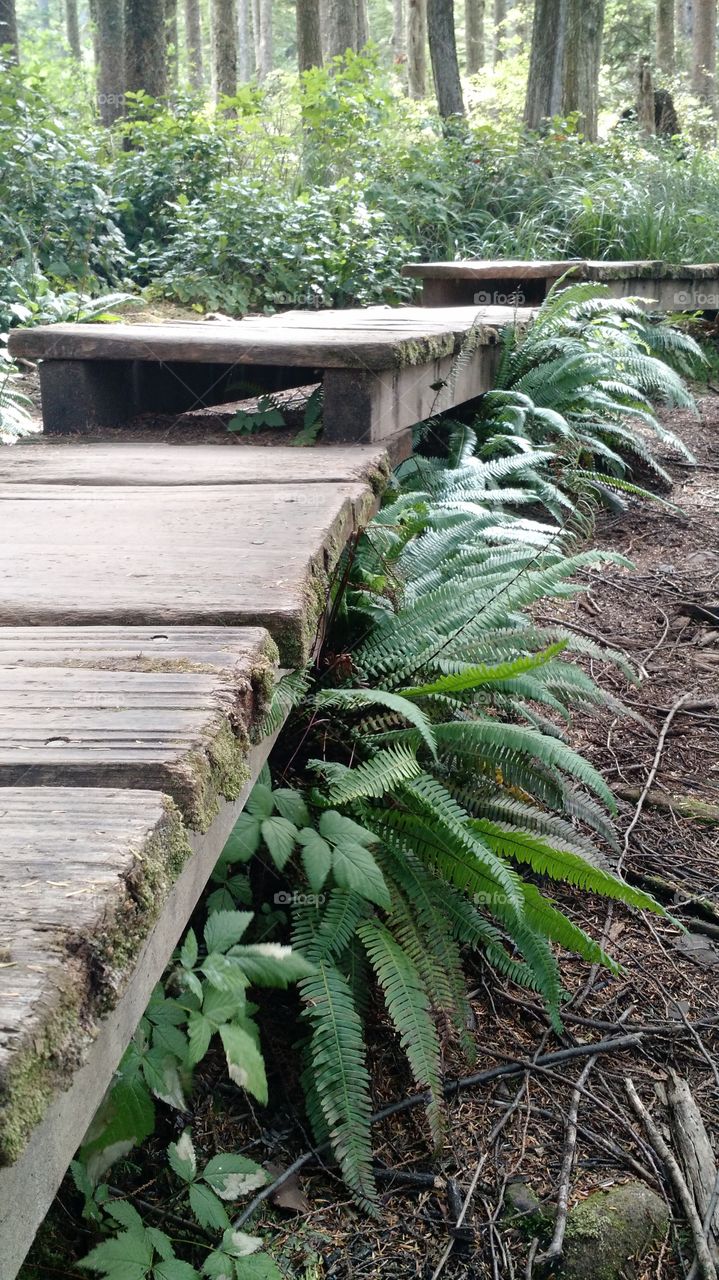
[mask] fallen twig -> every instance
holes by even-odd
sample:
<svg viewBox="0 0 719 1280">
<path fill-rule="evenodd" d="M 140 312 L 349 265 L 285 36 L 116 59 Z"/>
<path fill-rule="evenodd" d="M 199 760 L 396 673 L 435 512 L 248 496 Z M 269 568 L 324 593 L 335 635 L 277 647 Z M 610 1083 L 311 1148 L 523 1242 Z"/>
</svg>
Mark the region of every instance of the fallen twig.
<svg viewBox="0 0 719 1280">
<path fill-rule="evenodd" d="M 717 1280 L 717 1272 L 709 1250 L 702 1222 L 697 1211 L 696 1204 L 674 1154 L 662 1136 L 644 1104 L 641 1100 L 631 1079 L 627 1077 L 623 1081 L 631 1105 L 642 1123 L 652 1146 L 658 1156 L 663 1162 L 678 1200 L 683 1210 L 693 1237 L 697 1267 L 702 1280 Z"/>
<path fill-rule="evenodd" d="M 577 1045 L 543 1055 L 533 1060 L 519 1060 L 494 1067 L 482 1072 L 445 1083 L 443 1092 L 446 1099 L 450 1099 L 463 1089 L 485 1084 L 499 1078 L 529 1072 L 580 1057 L 593 1056 L 600 1053 L 609 1053 L 639 1044 L 642 1037 L 638 1032 L 585 1044 Z M 330 1149 L 331 1143 L 327 1141 L 305 1152 L 289 1165 L 274 1181 L 259 1192 L 233 1223 L 235 1229 L 241 1228 L 263 1201 L 271 1195 L 286 1180 L 309 1164 L 312 1160 Z M 389 1104 L 375 1113 L 369 1120 L 374 1125 L 389 1117 L 428 1103 L 432 1097 L 427 1090 Z"/>
<path fill-rule="evenodd" d="M 694 696 L 694 691 L 687 691 L 674 702 L 667 715 L 660 732 L 652 765 L 644 786 L 641 792 L 632 818 L 624 833 L 623 842 L 623 847 L 616 870 L 620 870 L 629 848 L 629 839 L 639 820 L 645 801 L 657 774 L 668 731 L 673 720 L 684 704 Z"/>
<path fill-rule="evenodd" d="M 535 1260 L 542 1266 L 562 1257 L 564 1238 L 567 1221 L 571 1175 L 576 1147 L 578 1112 L 582 1089 L 597 1059 L 591 1058 L 585 1065 L 572 1093 L 567 1119 L 565 1143 L 560 1174 L 553 1237 L 546 1251 Z"/>
</svg>

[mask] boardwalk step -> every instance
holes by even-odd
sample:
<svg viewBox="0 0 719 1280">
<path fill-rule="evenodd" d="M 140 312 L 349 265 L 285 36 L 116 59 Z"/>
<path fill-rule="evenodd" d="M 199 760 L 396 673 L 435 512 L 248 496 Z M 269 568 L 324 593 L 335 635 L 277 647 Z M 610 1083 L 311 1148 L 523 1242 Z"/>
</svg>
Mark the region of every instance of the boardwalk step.
<svg viewBox="0 0 719 1280">
<path fill-rule="evenodd" d="M 158 790 L 172 796 L 188 826 L 203 831 L 210 825 L 222 799 L 235 799 L 247 778 L 246 759 L 252 734 L 266 708 L 276 674 L 276 646 L 262 629 L 73 629 L 0 628 L 0 786 L 107 786 Z"/>
</svg>

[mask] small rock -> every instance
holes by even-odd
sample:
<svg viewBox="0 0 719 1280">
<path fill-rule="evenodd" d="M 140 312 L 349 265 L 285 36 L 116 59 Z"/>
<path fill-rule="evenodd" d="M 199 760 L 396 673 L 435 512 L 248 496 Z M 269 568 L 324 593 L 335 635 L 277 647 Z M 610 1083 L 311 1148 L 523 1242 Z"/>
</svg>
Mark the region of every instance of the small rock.
<svg viewBox="0 0 719 1280">
<path fill-rule="evenodd" d="M 543 1216 L 545 1212 L 539 1199 L 529 1185 L 523 1180 L 519 1179 L 508 1184 L 505 1193 L 505 1200 L 508 1206 L 514 1214 L 525 1216 Z"/>
<path fill-rule="evenodd" d="M 573 1207 L 568 1218 L 564 1247 L 563 1280 L 628 1280 L 637 1274 L 633 1265 L 665 1234 L 669 1220 L 667 1205 L 657 1194 L 640 1182 L 632 1182 L 604 1191 L 595 1192 Z"/>
</svg>

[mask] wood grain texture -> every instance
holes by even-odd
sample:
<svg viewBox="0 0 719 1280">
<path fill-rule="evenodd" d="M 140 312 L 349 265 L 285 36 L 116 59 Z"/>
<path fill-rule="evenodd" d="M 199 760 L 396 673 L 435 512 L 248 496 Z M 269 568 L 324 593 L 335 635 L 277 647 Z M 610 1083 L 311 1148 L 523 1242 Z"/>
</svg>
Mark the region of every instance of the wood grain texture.
<svg viewBox="0 0 719 1280">
<path fill-rule="evenodd" d="M 64 1088 L 91 1041 L 97 1018 L 112 1006 L 137 949 L 159 913 L 163 901 L 191 851 L 176 810 L 161 795 L 146 791 L 5 788 L 0 792 L 0 1166 L 14 1161 L 53 1094 Z"/>
<path fill-rule="evenodd" d="M 25 652 L 23 631 L 0 629 L 0 787 L 19 786 L 117 787 L 162 791 L 173 798 L 188 826 L 203 830 L 209 826 L 223 797 L 233 799 L 244 784 L 249 740 L 264 710 L 274 681 L 276 649 L 265 632 L 257 630 L 245 635 L 230 632 L 223 646 L 216 632 L 204 632 L 194 644 L 191 633 L 166 634 L 166 641 L 108 629 L 87 634 L 46 631 L 28 638 Z"/>
<path fill-rule="evenodd" d="M 496 330 L 512 320 L 511 308 L 489 308 L 479 317 L 476 308 L 459 307 L 442 309 L 372 307 L 361 310 L 290 312 L 267 318 L 248 318 L 234 322 L 185 322 L 161 324 L 64 324 L 12 330 L 9 344 L 12 355 L 49 361 L 114 360 L 152 362 L 176 361 L 227 364 L 258 364 L 324 368 L 392 369 L 415 365 L 456 353 L 468 331 L 480 321 L 486 327 L 481 341 L 496 342 Z"/>
<path fill-rule="evenodd" d="M 37 440 L 0 450 L 0 484 L 36 484 L 154 486 L 250 485 L 272 483 L 282 485 L 343 483 L 368 479 L 372 483 L 388 472 L 385 450 L 379 446 L 319 446 L 311 448 L 238 446 L 218 447 L 212 444 L 174 445 L 163 443 L 92 443 L 55 436 L 40 436 Z"/>
<path fill-rule="evenodd" d="M 112 979 L 115 1001 L 107 1011 L 89 1010 L 86 1044 L 78 1044 L 79 1054 L 68 1079 L 62 1071 L 62 1084 L 50 1096 L 40 1122 L 35 1126 L 20 1157 L 9 1167 L 0 1167 L 0 1275 L 3 1280 L 14 1280 L 32 1240 L 55 1195 L 69 1163 L 108 1086 L 119 1061 L 147 1005 L 151 992 L 164 970 L 276 738 L 277 733 L 253 747 L 248 757 L 249 777 L 236 801 L 224 803 L 211 829 L 205 833 L 187 832 L 191 854 L 160 904 L 161 912 L 122 971 L 115 964 L 107 976 Z M 28 802 L 36 809 L 39 791 L 32 791 Z M 134 803 L 139 793 L 134 792 L 126 797 Z"/>
<path fill-rule="evenodd" d="M 329 576 L 349 535 L 368 520 L 377 502 L 367 484 L 259 484 L 240 489 L 226 485 L 145 488 L 51 485 L 0 485 L 0 520 L 13 536 L 0 542 L 0 625 L 65 625 L 72 624 L 265 626 L 277 642 L 284 666 L 299 666 L 308 658 L 326 601 Z"/>
</svg>

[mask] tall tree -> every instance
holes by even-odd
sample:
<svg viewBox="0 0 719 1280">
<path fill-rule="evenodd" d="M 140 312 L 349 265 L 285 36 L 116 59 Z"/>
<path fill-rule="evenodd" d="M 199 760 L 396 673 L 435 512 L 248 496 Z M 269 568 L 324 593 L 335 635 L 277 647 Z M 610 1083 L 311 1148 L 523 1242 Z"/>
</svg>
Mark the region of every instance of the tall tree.
<svg viewBox="0 0 719 1280">
<path fill-rule="evenodd" d="M 428 37 L 436 96 L 440 115 L 445 119 L 464 115 L 464 108 L 455 36 L 453 0 L 427 0 L 427 21 Z"/>
<path fill-rule="evenodd" d="M 94 42 L 96 62 L 98 111 L 103 124 L 109 126 L 122 116 L 124 109 L 125 75 L 125 54 L 123 0 L 93 0 L 91 11 L 94 27 Z"/>
<path fill-rule="evenodd" d="M 392 11 L 393 18 L 391 46 L 394 63 L 398 64 L 402 62 L 406 53 L 404 0 L 393 0 Z"/>
<path fill-rule="evenodd" d="M 656 133 L 655 114 L 655 101 L 653 80 L 650 62 L 648 58 L 645 56 L 640 59 L 638 79 L 637 118 L 640 131 L 644 136 L 652 136 Z"/>
<path fill-rule="evenodd" d="M 544 120 L 558 114 L 562 108 L 562 84 L 567 22 L 567 0 L 535 0 L 535 5 L 531 44 L 530 64 L 524 114 L 524 123 L 529 129 L 536 130 L 540 128 Z"/>
<path fill-rule="evenodd" d="M 78 9 L 78 0 L 66 0 L 65 6 L 66 32 L 68 45 L 72 54 L 75 59 L 80 60 L 82 55 Z"/>
<path fill-rule="evenodd" d="M 505 25 L 507 14 L 508 5 L 507 0 L 494 0 L 494 31 L 493 60 L 495 64 L 503 58 L 504 54 L 503 41 L 507 34 Z"/>
<path fill-rule="evenodd" d="M 245 84 L 251 80 L 255 72 L 255 51 L 252 27 L 251 0 L 238 0 L 237 9 L 237 70 L 239 82 Z"/>
<path fill-rule="evenodd" d="M 427 15 L 426 0 L 408 0 L 407 19 L 408 88 L 410 97 L 417 100 L 424 99 L 426 92 L 426 21 Z"/>
<path fill-rule="evenodd" d="M 185 37 L 189 83 L 194 90 L 201 91 L 204 83 L 203 64 L 203 53 L 202 22 L 200 0 L 185 0 Z"/>
<path fill-rule="evenodd" d="M 605 4 L 605 0 L 569 0 L 566 39 L 564 53 L 563 96 L 562 109 L 565 114 L 577 113 L 584 136 L 590 140 L 596 140 L 598 121 L 598 89 Z"/>
<path fill-rule="evenodd" d="M 212 57 L 213 67 L 213 83 L 215 100 L 219 101 L 223 96 L 233 97 L 237 91 L 237 65 L 236 22 L 235 0 L 212 0 L 211 10 Z"/>
<path fill-rule="evenodd" d="M 717 0 L 694 0 L 692 52 L 692 90 L 704 104 L 714 109 L 715 101 L 716 53 L 717 47 L 716 29 L 717 19 Z"/>
<path fill-rule="evenodd" d="M 465 0 L 465 17 L 466 69 L 469 75 L 476 74 L 484 64 L 484 20 L 485 0 Z"/>
<path fill-rule="evenodd" d="M 326 0 L 326 44 L 328 55 L 332 57 L 343 54 L 349 49 L 356 50 L 358 33 L 357 0 Z"/>
<path fill-rule="evenodd" d="M 674 72 L 675 66 L 675 0 L 657 0 L 656 7 L 656 61 L 660 70 L 670 75 Z"/>
<path fill-rule="evenodd" d="M 179 74 L 179 40 L 178 17 L 178 0 L 165 0 L 165 18 L 167 49 L 167 70 L 170 83 L 176 87 L 178 82 Z"/>
<path fill-rule="evenodd" d="M 320 20 L 320 11 L 319 0 L 296 0 L 296 14 L 298 66 L 300 72 L 306 71 L 314 67 L 321 67 L 323 62 Z"/>
<path fill-rule="evenodd" d="M 370 36 L 369 25 L 368 5 L 367 0 L 357 0 L 356 11 L 357 15 L 356 48 L 359 51 L 363 49 L 369 41 Z"/>
<path fill-rule="evenodd" d="M 676 14 L 678 27 L 682 37 L 690 41 L 693 34 L 694 4 L 694 0 L 677 0 L 677 7 Z"/>
<path fill-rule="evenodd" d="M 7 45 L 11 62 L 17 62 L 19 57 L 19 43 L 15 0 L 0 0 L 0 48 Z"/>
<path fill-rule="evenodd" d="M 131 92 L 142 91 L 157 99 L 163 98 L 167 91 L 167 46 L 165 16 L 165 0 L 125 0 L 125 66 L 126 89 Z"/>
<path fill-rule="evenodd" d="M 272 0 L 259 0 L 258 8 L 259 18 L 259 34 L 257 68 L 258 81 L 262 84 L 272 70 L 274 58 L 273 39 L 273 23 Z"/>
</svg>

